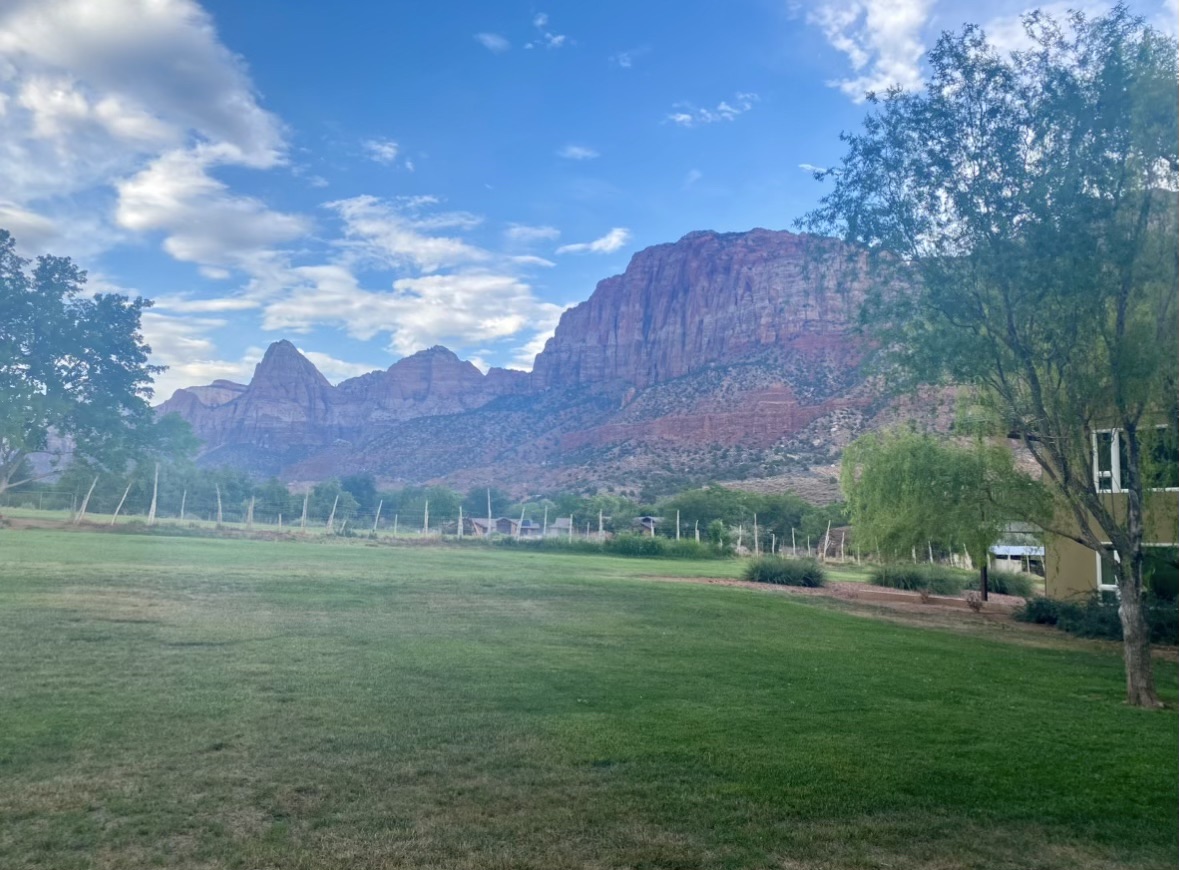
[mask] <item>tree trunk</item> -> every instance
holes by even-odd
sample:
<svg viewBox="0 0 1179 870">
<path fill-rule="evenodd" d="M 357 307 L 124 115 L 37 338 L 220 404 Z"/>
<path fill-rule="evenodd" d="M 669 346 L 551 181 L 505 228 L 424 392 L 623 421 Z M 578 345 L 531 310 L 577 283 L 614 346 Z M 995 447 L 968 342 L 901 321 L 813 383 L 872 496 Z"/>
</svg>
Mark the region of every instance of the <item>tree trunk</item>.
<svg viewBox="0 0 1179 870">
<path fill-rule="evenodd" d="M 989 597 L 989 559 L 985 558 L 980 561 L 979 576 L 981 597 L 983 601 L 987 601 Z"/>
<path fill-rule="evenodd" d="M 1151 653 L 1150 634 L 1142 601 L 1142 553 L 1140 547 L 1138 553 L 1129 559 L 1123 559 L 1118 566 L 1119 607 L 1118 612 L 1123 632 L 1123 654 L 1126 679 L 1127 703 L 1136 707 L 1158 708 L 1163 706 L 1155 690 Z"/>
</svg>

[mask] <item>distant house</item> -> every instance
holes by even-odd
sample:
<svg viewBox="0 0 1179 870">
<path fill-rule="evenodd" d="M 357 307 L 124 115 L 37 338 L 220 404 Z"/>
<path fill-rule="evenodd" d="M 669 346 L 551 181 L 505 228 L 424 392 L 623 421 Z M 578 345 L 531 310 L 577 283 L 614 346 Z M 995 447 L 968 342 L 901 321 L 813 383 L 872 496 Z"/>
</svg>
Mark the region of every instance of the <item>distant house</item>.
<svg viewBox="0 0 1179 870">
<path fill-rule="evenodd" d="M 549 523 L 546 532 L 549 537 L 564 536 L 569 536 L 571 531 L 572 525 L 570 517 L 559 517 Z"/>
<path fill-rule="evenodd" d="M 1024 523 L 1011 523 L 1003 532 L 998 542 L 989 548 L 989 570 L 1028 573 L 1043 576 L 1045 572 L 1044 565 L 1045 548 L 1032 526 Z"/>
<path fill-rule="evenodd" d="M 632 526 L 642 534 L 654 536 L 658 525 L 664 522 L 663 517 L 647 516 L 641 516 L 636 518 L 632 522 Z"/>
<path fill-rule="evenodd" d="M 501 517 L 490 520 L 491 533 L 508 536 L 531 537 L 541 537 L 542 525 L 526 518 L 521 524 L 520 520 L 507 517 Z M 464 534 L 483 536 L 488 534 L 489 522 L 487 518 L 464 518 Z"/>
</svg>

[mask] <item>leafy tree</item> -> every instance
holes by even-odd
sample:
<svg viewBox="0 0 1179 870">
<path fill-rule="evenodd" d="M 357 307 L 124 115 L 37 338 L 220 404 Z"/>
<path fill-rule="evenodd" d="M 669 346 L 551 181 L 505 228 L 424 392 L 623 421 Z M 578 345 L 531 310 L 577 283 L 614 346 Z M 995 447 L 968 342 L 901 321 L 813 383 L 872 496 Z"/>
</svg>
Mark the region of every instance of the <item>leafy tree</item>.
<svg viewBox="0 0 1179 870">
<path fill-rule="evenodd" d="M 988 552 L 1010 520 L 1036 518 L 1036 509 L 1044 510 L 1044 492 L 1034 481 L 1016 469 L 1010 448 L 977 440 L 965 447 L 915 431 L 897 430 L 864 435 L 845 449 L 841 470 L 841 483 L 857 534 L 876 544 L 886 557 L 898 558 L 937 541 L 946 552 L 962 545 L 978 568 L 983 599 L 988 595 Z"/>
<path fill-rule="evenodd" d="M 150 404 L 152 375 L 163 369 L 147 363 L 150 351 L 140 332 L 140 313 L 152 303 L 115 294 L 84 294 L 86 275 L 67 258 L 41 256 L 33 263 L 17 255 L 13 236 L 0 229 L 0 486 L 0 493 L 27 480 L 23 473 L 32 454 L 50 454 L 56 472 L 66 457 L 87 461 L 99 467 L 121 471 L 135 455 L 157 439 L 156 422 Z"/>
<path fill-rule="evenodd" d="M 346 476 L 340 480 L 342 489 L 352 495 L 358 506 L 359 511 L 366 513 L 374 513 L 380 498 L 373 475 L 369 474 L 356 474 Z"/>
<path fill-rule="evenodd" d="M 1129 703 L 1158 706 L 1142 604 L 1144 514 L 1147 499 L 1143 435 L 1160 419 L 1179 423 L 1179 336 L 1177 330 L 1176 192 L 1179 188 L 1179 124 L 1176 41 L 1148 27 L 1121 7 L 1093 20 L 1074 13 L 1062 24 L 1038 12 L 1024 18 L 1032 48 L 1004 57 L 995 52 L 977 26 L 943 36 L 928 56 L 929 81 L 921 92 L 890 91 L 874 103 L 861 132 L 844 135 L 847 150 L 840 166 L 826 173 L 835 186 L 803 224 L 810 230 L 841 236 L 877 272 L 865 316 L 883 350 L 893 380 L 974 384 L 1004 429 L 1023 442 L 1060 498 L 1056 530 L 1097 551 L 1109 540 L 1119 554 L 1118 581 Z M 1091 470 L 1093 440 L 1101 429 L 1118 429 L 1125 453 L 1119 499 L 1097 493 Z M 916 290 L 895 292 L 902 283 Z"/>
</svg>

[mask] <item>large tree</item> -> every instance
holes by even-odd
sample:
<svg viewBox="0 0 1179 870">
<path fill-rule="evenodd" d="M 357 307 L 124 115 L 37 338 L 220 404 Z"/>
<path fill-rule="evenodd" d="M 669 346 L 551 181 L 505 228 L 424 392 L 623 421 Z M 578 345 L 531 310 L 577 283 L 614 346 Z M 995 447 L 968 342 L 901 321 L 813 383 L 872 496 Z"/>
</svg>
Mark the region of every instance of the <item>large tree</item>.
<svg viewBox="0 0 1179 870">
<path fill-rule="evenodd" d="M 61 468 L 70 457 L 119 472 L 133 459 L 153 449 L 161 434 L 150 406 L 152 376 L 163 369 L 148 363 L 149 349 L 140 332 L 140 315 L 150 302 L 114 294 L 87 294 L 82 290 L 87 276 L 67 258 L 41 256 L 33 263 L 17 254 L 13 236 L 0 228 L 0 492 Z M 30 465 L 31 458 L 48 459 L 49 468 Z"/>
<path fill-rule="evenodd" d="M 928 56 L 928 82 L 920 92 L 893 91 L 876 98 L 860 132 L 845 135 L 846 155 L 827 175 L 835 187 L 804 222 L 809 229 L 838 235 L 869 256 L 879 279 L 864 316 L 879 341 L 895 382 L 905 375 L 914 381 L 974 384 L 1005 430 L 1021 440 L 1059 496 L 1056 529 L 1097 552 L 1110 542 L 1120 558 L 1117 571 L 1128 702 L 1157 707 L 1142 600 L 1144 524 L 1151 495 L 1150 467 L 1157 423 L 1177 424 L 1179 255 L 1176 244 L 1179 137 L 1177 45 L 1119 6 L 1101 18 L 1072 14 L 1062 23 L 1036 12 L 1024 18 L 1030 49 L 1008 55 L 997 53 L 977 26 L 943 36 Z M 1119 497 L 1100 492 L 1092 470 L 1094 446 L 1104 436 L 1121 445 Z"/>
</svg>

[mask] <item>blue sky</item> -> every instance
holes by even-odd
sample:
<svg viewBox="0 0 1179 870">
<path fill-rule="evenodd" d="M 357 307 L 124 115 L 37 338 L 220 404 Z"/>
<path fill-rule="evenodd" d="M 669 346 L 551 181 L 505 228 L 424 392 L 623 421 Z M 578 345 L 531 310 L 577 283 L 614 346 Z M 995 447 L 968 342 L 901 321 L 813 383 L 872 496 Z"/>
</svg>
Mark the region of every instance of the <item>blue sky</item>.
<svg viewBox="0 0 1179 870">
<path fill-rule="evenodd" d="M 23 252 L 68 254 L 90 271 L 93 285 L 156 299 L 143 324 L 157 361 L 171 367 L 159 382 L 159 399 L 177 387 L 225 377 L 246 381 L 267 343 L 291 338 L 333 381 L 381 367 L 422 348 L 441 343 L 479 364 L 528 368 L 565 307 L 587 298 L 597 280 L 623 270 L 634 251 L 701 229 L 787 228 L 822 195 L 809 170 L 839 161 L 839 132 L 859 126 L 863 91 L 893 83 L 920 85 L 922 54 L 943 30 L 978 20 L 1002 47 L 1017 47 L 1023 2 L 966 3 L 943 0 L 680 0 L 673 2 L 380 2 L 322 3 L 258 0 L 4 0 L 0 15 L 0 224 L 15 234 Z M 1131 7 L 1173 34 L 1178 13 L 1175 0 L 1140 0 Z M 1072 6 L 1100 12 L 1101 3 L 1045 4 L 1058 14 Z"/>
</svg>

